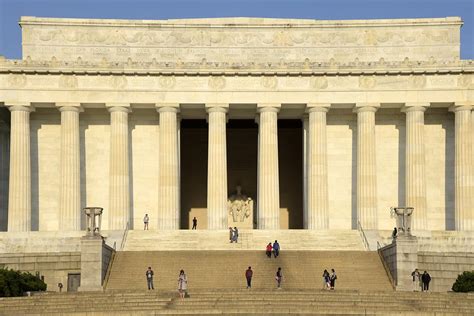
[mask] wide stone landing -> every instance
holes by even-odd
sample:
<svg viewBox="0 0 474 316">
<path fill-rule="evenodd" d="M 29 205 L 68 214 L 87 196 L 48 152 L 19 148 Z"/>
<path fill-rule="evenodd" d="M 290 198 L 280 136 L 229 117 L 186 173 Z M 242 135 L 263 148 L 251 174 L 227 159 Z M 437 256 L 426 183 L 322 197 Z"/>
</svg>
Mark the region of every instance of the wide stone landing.
<svg viewBox="0 0 474 316">
<path fill-rule="evenodd" d="M 124 249 L 126 251 L 198 250 L 265 250 L 266 245 L 270 242 L 278 241 L 282 250 L 342 250 L 361 251 L 365 250 L 361 237 L 358 231 L 354 230 L 332 230 L 328 231 L 290 230 L 239 230 L 239 243 L 229 244 L 229 230 L 219 230 L 215 231 L 207 230 L 197 230 L 141 231 L 135 230 L 128 232 Z"/>
</svg>

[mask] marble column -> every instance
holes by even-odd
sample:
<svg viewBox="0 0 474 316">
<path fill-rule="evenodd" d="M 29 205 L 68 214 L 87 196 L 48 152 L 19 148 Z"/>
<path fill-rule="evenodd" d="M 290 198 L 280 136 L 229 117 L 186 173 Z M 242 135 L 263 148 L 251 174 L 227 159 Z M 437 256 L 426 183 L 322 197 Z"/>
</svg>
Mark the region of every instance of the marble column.
<svg viewBox="0 0 474 316">
<path fill-rule="evenodd" d="M 66 231 L 74 231 L 81 230 L 81 212 L 80 189 L 80 153 L 79 130 L 79 113 L 83 110 L 78 102 L 75 104 L 65 103 L 63 104 L 57 104 L 61 113 L 61 138 L 60 161 L 60 196 L 59 219 L 59 230 Z"/>
<path fill-rule="evenodd" d="M 307 229 L 314 230 L 324 230 L 329 228 L 328 203 L 328 185 L 327 162 L 327 147 L 326 124 L 326 114 L 329 106 L 325 106 L 318 106 L 310 107 L 306 110 L 309 114 L 309 135 L 308 139 L 309 143 L 308 150 L 308 181 L 307 185 L 308 195 L 308 206 Z"/>
<path fill-rule="evenodd" d="M 30 144 L 30 112 L 34 109 L 27 104 L 16 104 L 14 105 L 6 103 L 11 113 L 10 150 L 9 198 L 8 211 L 8 231 L 15 232 L 25 232 L 31 230 L 31 167 Z"/>
<path fill-rule="evenodd" d="M 10 145 L 10 129 L 7 123 L 1 120 L 0 121 L 0 231 L 7 231 L 8 227 L 8 201 L 9 167 Z"/>
<path fill-rule="evenodd" d="M 159 136 L 160 145 L 159 164 L 159 171 L 160 175 L 159 184 L 158 229 L 173 230 L 178 230 L 180 227 L 180 209 L 179 205 L 180 199 L 179 174 L 178 122 L 177 115 L 180 109 L 177 104 L 170 105 L 158 105 L 160 131 Z"/>
<path fill-rule="evenodd" d="M 472 151 L 471 146 L 472 142 L 471 125 L 471 112 L 472 106 L 469 104 L 456 103 L 450 110 L 454 112 L 455 116 L 455 229 L 459 231 L 468 231 L 473 229 L 473 220 L 474 216 L 472 208 L 471 176 L 472 162 Z"/>
<path fill-rule="evenodd" d="M 308 171 L 309 139 L 309 116 L 306 112 L 302 118 L 303 126 L 303 227 L 307 229 L 308 227 Z"/>
<path fill-rule="evenodd" d="M 370 105 L 358 105 L 354 110 L 357 114 L 357 207 L 358 219 L 363 229 L 368 230 L 373 229 L 377 229 L 377 195 L 376 172 L 375 134 L 375 112 L 378 110 L 376 105 L 368 104 Z"/>
<path fill-rule="evenodd" d="M 426 183 L 425 164 L 425 151 L 424 128 L 424 112 L 429 104 L 406 104 L 402 111 L 406 113 L 406 136 L 405 155 L 406 159 L 405 174 L 405 206 L 414 207 L 412 226 L 412 230 L 428 230 L 427 217 Z"/>
<path fill-rule="evenodd" d="M 227 176 L 226 133 L 226 121 L 227 105 L 210 105 L 207 109 L 209 126 L 208 147 L 208 165 L 207 200 L 207 209 L 208 229 L 226 229 L 228 222 L 227 199 Z"/>
<path fill-rule="evenodd" d="M 280 213 L 279 198 L 278 141 L 277 119 L 280 104 L 273 106 L 264 106 L 259 108 L 259 133 L 258 182 L 258 229 L 280 229 L 279 215 Z"/>
<path fill-rule="evenodd" d="M 129 146 L 128 141 L 129 137 L 128 120 L 128 114 L 130 111 L 129 104 L 119 104 L 115 105 L 108 105 L 108 110 L 110 114 L 111 123 L 110 128 L 110 160 L 109 165 L 110 169 L 109 178 L 109 205 L 108 230 L 122 230 L 126 228 L 130 218 L 130 191 L 129 184 L 130 180 L 129 171 Z"/>
</svg>

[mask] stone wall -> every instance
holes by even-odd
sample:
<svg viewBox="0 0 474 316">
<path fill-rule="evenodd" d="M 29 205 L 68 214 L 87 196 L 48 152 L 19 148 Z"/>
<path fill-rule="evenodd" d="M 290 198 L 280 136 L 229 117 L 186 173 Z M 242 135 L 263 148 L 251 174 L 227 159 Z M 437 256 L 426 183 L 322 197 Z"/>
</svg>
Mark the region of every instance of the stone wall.
<svg viewBox="0 0 474 316">
<path fill-rule="evenodd" d="M 426 270 L 431 276 L 430 290 L 439 292 L 450 291 L 452 286 L 458 275 L 465 271 L 474 271 L 474 254 L 471 249 L 474 245 L 472 235 L 466 234 L 462 232 L 450 232 L 441 236 L 435 233 L 433 237 L 424 237 L 418 238 L 415 247 L 406 247 L 406 244 L 400 238 L 394 243 L 389 244 L 380 249 L 380 251 L 389 270 L 393 278 L 397 284 L 397 290 L 412 290 L 412 281 L 411 272 L 417 267 L 421 274 Z"/>
<path fill-rule="evenodd" d="M 443 253 L 437 252 L 418 252 L 418 261 L 419 265 L 418 268 L 422 273 L 425 269 L 429 273 L 432 279 L 430 286 L 430 290 L 435 291 L 450 291 L 458 275 L 465 271 L 474 271 L 474 253 L 470 252 L 469 253 L 463 252 L 447 252 Z"/>
<path fill-rule="evenodd" d="M 81 267 L 81 256 L 80 252 L 43 252 L 41 253 L 0 253 L 0 267 L 28 272 L 34 274 L 39 273 L 40 276 L 44 276 L 44 281 L 46 282 L 48 291 L 59 291 L 57 284 L 62 282 L 63 286 L 63 291 L 66 291 L 68 282 L 68 273 L 80 273 Z"/>
</svg>

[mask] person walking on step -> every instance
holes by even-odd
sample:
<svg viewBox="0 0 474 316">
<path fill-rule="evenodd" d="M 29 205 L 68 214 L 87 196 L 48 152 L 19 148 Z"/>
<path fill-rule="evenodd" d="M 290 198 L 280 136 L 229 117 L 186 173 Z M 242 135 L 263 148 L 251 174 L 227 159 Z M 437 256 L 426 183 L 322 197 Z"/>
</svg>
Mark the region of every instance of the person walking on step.
<svg viewBox="0 0 474 316">
<path fill-rule="evenodd" d="M 154 273 L 150 266 L 146 271 L 146 278 L 147 282 L 148 290 L 154 290 L 153 279 Z"/>
<path fill-rule="evenodd" d="M 266 247 L 266 254 L 268 258 L 271 258 L 272 252 L 273 247 L 272 246 L 271 241 Z"/>
<path fill-rule="evenodd" d="M 184 299 L 186 294 L 187 288 L 187 278 L 185 273 L 184 270 L 180 270 L 180 273 L 178 279 L 178 289 L 179 295 L 181 299 Z"/>
<path fill-rule="evenodd" d="M 418 290 L 420 286 L 420 274 L 417 268 L 411 273 L 412 278 L 413 290 L 414 291 L 418 291 Z"/>
<path fill-rule="evenodd" d="M 192 221 L 193 223 L 192 230 L 196 230 L 197 228 L 197 219 L 195 216 Z"/>
<path fill-rule="evenodd" d="M 422 291 L 424 292 L 429 290 L 429 284 L 431 280 L 431 276 L 426 272 L 428 271 L 423 271 L 425 272 L 421 275 L 422 285 Z"/>
<path fill-rule="evenodd" d="M 273 248 L 274 259 L 275 257 L 276 259 L 279 255 L 280 250 L 280 246 L 277 240 L 275 240 L 275 241 L 272 248 Z"/>
<path fill-rule="evenodd" d="M 329 290 L 330 288 L 330 276 L 329 272 L 325 269 L 322 276 L 323 280 L 323 289 Z"/>
<path fill-rule="evenodd" d="M 334 269 L 331 269 L 332 272 L 330 276 L 330 290 L 334 290 L 335 288 L 335 284 L 337 277 L 336 273 Z"/>
<path fill-rule="evenodd" d="M 275 276 L 275 280 L 277 281 L 277 289 L 281 289 L 281 285 L 282 279 L 283 278 L 281 266 L 280 268 L 279 266 Z"/>
<path fill-rule="evenodd" d="M 253 274 L 253 272 L 250 266 L 249 266 L 245 273 L 245 275 L 247 283 L 247 289 L 250 289 L 251 287 L 251 282 Z"/>
<path fill-rule="evenodd" d="M 148 230 L 149 218 L 148 214 L 145 214 L 144 219 L 143 217 L 144 226 L 144 230 Z"/>
</svg>

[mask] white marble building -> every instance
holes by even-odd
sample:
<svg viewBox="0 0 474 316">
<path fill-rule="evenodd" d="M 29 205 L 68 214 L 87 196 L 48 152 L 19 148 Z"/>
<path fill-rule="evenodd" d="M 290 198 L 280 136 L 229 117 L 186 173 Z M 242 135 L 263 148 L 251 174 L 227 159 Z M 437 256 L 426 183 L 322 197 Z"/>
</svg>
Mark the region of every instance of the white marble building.
<svg viewBox="0 0 474 316">
<path fill-rule="evenodd" d="M 185 229 L 194 215 L 200 218 L 200 228 L 223 229 L 227 227 L 227 199 L 238 184 L 256 201 L 254 224 L 258 229 L 305 228 L 312 230 L 355 229 L 359 221 L 364 229 L 385 230 L 393 228 L 389 207 L 406 205 L 415 207 L 414 230 L 451 230 L 470 231 L 474 229 L 474 99 L 473 60 L 460 60 L 460 18 L 334 21 L 237 18 L 156 21 L 69 19 L 23 17 L 20 22 L 23 35 L 23 60 L 0 59 L 0 230 L 11 232 L 36 231 L 72 231 L 84 229 L 80 208 L 87 206 L 104 207 L 103 228 L 108 230 L 141 229 L 144 213 L 151 215 L 150 229 Z"/>
</svg>

